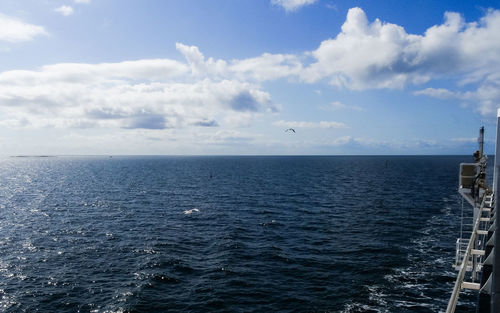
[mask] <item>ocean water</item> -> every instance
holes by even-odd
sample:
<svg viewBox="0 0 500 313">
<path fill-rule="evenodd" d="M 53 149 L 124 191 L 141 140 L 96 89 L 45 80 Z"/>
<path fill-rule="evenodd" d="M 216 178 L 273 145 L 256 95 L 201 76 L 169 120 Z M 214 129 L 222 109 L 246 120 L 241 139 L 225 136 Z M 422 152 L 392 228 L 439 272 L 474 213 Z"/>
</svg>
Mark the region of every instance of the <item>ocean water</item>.
<svg viewBox="0 0 500 313">
<path fill-rule="evenodd" d="M 445 310 L 456 276 L 452 267 L 455 251 L 455 241 L 459 233 L 462 201 L 457 193 L 458 163 L 472 161 L 468 156 L 224 157 L 76 157 L 0 158 L 0 311 L 7 312 L 437 312 Z M 473 309 L 475 295 L 470 293 L 461 297 L 458 313 Z"/>
</svg>

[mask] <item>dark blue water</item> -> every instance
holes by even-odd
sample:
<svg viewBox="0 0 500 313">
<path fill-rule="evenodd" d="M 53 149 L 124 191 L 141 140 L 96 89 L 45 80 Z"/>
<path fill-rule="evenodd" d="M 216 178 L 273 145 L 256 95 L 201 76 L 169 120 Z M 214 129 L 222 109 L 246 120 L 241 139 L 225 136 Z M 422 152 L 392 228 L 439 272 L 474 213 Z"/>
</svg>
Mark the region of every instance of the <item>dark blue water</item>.
<svg viewBox="0 0 500 313">
<path fill-rule="evenodd" d="M 459 232 L 461 200 L 457 193 L 458 167 L 460 162 L 470 161 L 470 157 L 441 156 L 437 157 L 112 157 L 5 158 L 0 160 L 0 310 L 7 312 L 437 312 L 445 309 L 456 275 L 452 268 L 456 238 Z M 472 294 L 464 297 L 458 309 L 464 311 L 471 308 L 474 298 Z"/>
</svg>

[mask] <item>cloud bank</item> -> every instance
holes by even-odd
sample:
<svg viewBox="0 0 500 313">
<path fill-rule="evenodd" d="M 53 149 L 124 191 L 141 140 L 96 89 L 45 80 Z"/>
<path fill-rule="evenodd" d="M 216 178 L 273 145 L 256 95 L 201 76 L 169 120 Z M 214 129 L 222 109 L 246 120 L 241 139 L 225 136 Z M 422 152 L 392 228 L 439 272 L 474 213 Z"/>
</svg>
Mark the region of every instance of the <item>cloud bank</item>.
<svg viewBox="0 0 500 313">
<path fill-rule="evenodd" d="M 234 79 L 210 78 L 195 71 L 190 60 L 190 55 L 186 53 L 187 63 L 166 59 L 156 59 L 96 64 L 67 63 L 45 66 L 36 71 L 7 71 L 0 74 L 0 125 L 13 127 L 92 128 L 157 129 L 182 128 L 190 126 L 203 127 L 216 127 L 222 124 L 233 126 L 246 123 L 259 114 L 276 111 L 269 94 L 261 89 L 258 85 Z M 196 47 L 181 46 L 189 50 L 197 51 Z"/>
<path fill-rule="evenodd" d="M 408 34 L 403 27 L 378 20 L 369 22 L 361 8 L 349 9 L 341 31 L 337 36 L 322 42 L 317 49 L 299 55 L 266 53 L 252 58 L 227 60 L 206 58 L 198 47 L 177 43 L 176 48 L 185 58 L 184 62 L 168 59 L 151 59 L 99 64 L 67 63 L 48 65 L 35 70 L 16 70 L 0 72 L 0 125 L 15 128 L 31 127 L 148 129 L 155 130 L 208 127 L 220 129 L 250 125 L 257 117 L 279 111 L 280 106 L 273 102 L 271 96 L 263 87 L 265 81 L 284 80 L 309 84 L 325 81 L 336 87 L 356 90 L 371 89 L 397 89 L 410 85 L 423 86 L 415 95 L 474 102 L 478 104 L 478 110 L 485 115 L 491 113 L 500 103 L 500 41 L 497 36 L 500 25 L 500 11 L 489 10 L 479 22 L 466 23 L 457 13 L 445 13 L 444 24 L 432 26 L 422 35 Z M 47 33 L 43 28 L 0 15 L 0 40 L 12 42 L 27 40 Z M 346 126 L 340 122 L 295 122 L 277 121 L 274 126 L 303 128 L 341 128 Z M 451 81 L 456 90 L 425 87 L 426 83 L 439 80 Z M 339 102 L 332 102 L 331 109 L 344 109 L 363 110 L 358 107 L 350 107 Z M 304 5 L 310 2 L 298 1 L 293 5 Z"/>
</svg>

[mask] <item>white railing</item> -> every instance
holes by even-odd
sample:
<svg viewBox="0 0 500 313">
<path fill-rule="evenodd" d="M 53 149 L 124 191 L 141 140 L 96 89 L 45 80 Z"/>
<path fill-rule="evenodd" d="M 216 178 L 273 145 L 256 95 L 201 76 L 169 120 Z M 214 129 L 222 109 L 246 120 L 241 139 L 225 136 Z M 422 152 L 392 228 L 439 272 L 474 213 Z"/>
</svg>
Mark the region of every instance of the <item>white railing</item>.
<svg viewBox="0 0 500 313">
<path fill-rule="evenodd" d="M 483 197 L 478 216 L 474 224 L 474 227 L 466 249 L 462 259 L 465 260 L 461 262 L 459 272 L 447 307 L 446 313 L 454 313 L 458 300 L 459 294 L 461 290 L 465 275 L 467 271 L 467 264 L 470 263 L 466 261 L 472 256 L 471 252 L 475 242 L 481 219 L 481 218 L 485 203 L 485 197 Z"/>
<path fill-rule="evenodd" d="M 457 238 L 456 245 L 456 251 L 455 262 L 454 266 L 456 270 L 459 270 L 461 265 L 464 260 L 467 249 L 468 243 L 469 243 L 469 239 L 463 238 Z M 468 270 L 470 267 L 471 258 L 470 257 L 467 261 Z"/>
</svg>

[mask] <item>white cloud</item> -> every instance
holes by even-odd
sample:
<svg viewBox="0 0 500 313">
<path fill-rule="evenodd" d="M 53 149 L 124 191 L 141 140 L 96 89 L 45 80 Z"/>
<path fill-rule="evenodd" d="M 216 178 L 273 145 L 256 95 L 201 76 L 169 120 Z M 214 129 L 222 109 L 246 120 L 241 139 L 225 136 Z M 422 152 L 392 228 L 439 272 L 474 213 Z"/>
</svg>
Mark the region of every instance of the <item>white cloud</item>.
<svg viewBox="0 0 500 313">
<path fill-rule="evenodd" d="M 336 5 L 331 3 L 328 3 L 324 6 L 326 6 L 326 8 L 337 11 L 339 10 L 337 6 Z"/>
<path fill-rule="evenodd" d="M 191 127 L 216 127 L 228 124 L 235 126 L 240 121 L 246 123 L 263 113 L 276 111 L 269 94 L 261 90 L 259 86 L 244 81 L 199 77 L 191 72 L 189 66 L 183 63 L 167 59 L 153 59 L 113 63 L 91 64 L 66 63 L 45 66 L 36 71 L 17 70 L 0 73 L 0 124 L 11 127 L 18 127 L 94 128 L 99 127 L 137 129 L 162 129 Z"/>
<path fill-rule="evenodd" d="M 35 37 L 41 35 L 48 35 L 48 34 L 43 27 L 27 23 L 12 17 L 7 16 L 0 13 L 0 41 L 5 41 L 14 43 L 17 42 L 27 41 L 31 40 Z"/>
<path fill-rule="evenodd" d="M 75 3 L 80 4 L 88 4 L 92 1 L 90 0 L 74 0 Z"/>
<path fill-rule="evenodd" d="M 281 6 L 287 11 L 294 11 L 304 6 L 310 5 L 316 2 L 318 0 L 271 0 L 271 4 Z"/>
<path fill-rule="evenodd" d="M 458 86 L 456 91 L 446 89 L 428 88 L 415 92 L 415 95 L 423 95 L 446 99 L 458 99 L 467 102 L 477 103 L 477 109 L 483 114 L 491 114 L 500 102 L 500 41 L 491 39 L 496 37 L 497 29 L 500 29 L 500 11 L 490 10 L 479 22 L 465 23 L 460 14 L 447 12 L 443 24 L 429 27 L 423 35 L 409 34 L 401 26 L 376 20 L 369 23 L 363 10 L 358 7 L 349 10 L 341 32 L 334 38 L 323 41 L 316 50 L 300 55 L 265 53 L 257 57 L 240 60 L 216 60 L 212 58 L 206 59 L 197 47 L 177 44 L 177 48 L 186 58 L 193 74 L 199 78 L 208 77 L 220 79 L 261 82 L 270 80 L 283 79 L 313 83 L 324 80 L 337 87 L 358 90 L 378 88 L 398 89 L 410 85 L 420 85 L 431 81 L 450 80 Z M 359 107 L 333 103 L 329 109 L 348 109 L 360 111 Z M 305 57 L 313 60 L 306 66 Z"/>
<path fill-rule="evenodd" d="M 331 84 L 354 89 L 375 88 L 396 88 L 401 87 L 410 82 L 423 82 L 429 79 L 424 73 L 419 73 L 416 69 L 415 57 L 417 57 L 419 36 L 407 34 L 402 27 L 392 24 L 386 24 L 377 19 L 373 23 L 369 23 L 363 10 L 359 8 L 349 9 L 346 20 L 342 27 L 342 32 L 336 38 L 323 41 L 318 49 L 310 53 L 316 61 L 304 71 L 302 78 L 309 82 L 314 82 L 325 78 L 329 79 Z"/>
<path fill-rule="evenodd" d="M 446 154 L 452 151 L 462 151 L 455 148 L 462 146 L 462 143 L 452 142 L 438 142 L 434 140 L 422 139 L 410 139 L 400 140 L 394 139 L 388 140 L 384 140 L 346 135 L 338 137 L 334 137 L 330 136 L 315 136 L 302 140 L 300 136 L 289 136 L 290 141 L 281 139 L 272 142 L 272 147 L 278 147 L 277 153 L 287 151 L 291 154 L 296 154 L 299 152 L 305 154 L 313 152 L 316 154 L 340 154 L 357 154 L 361 155 L 372 154 L 377 154 L 386 155 L 393 154 L 397 155 L 406 154 L 428 154 L 433 151 L 441 151 Z"/>
<path fill-rule="evenodd" d="M 424 154 L 433 149 L 443 149 L 450 148 L 445 145 L 439 145 L 437 141 L 425 139 L 408 139 L 403 141 L 393 140 L 389 141 L 383 140 L 377 140 L 359 137 L 345 136 L 336 138 L 328 139 L 324 142 L 324 145 L 341 148 L 342 149 L 337 151 L 344 151 L 344 150 L 362 154 L 370 153 L 371 154 L 375 153 L 380 154 Z"/>
<path fill-rule="evenodd" d="M 121 79 L 146 80 L 152 81 L 159 80 L 171 80 L 178 79 L 188 72 L 188 67 L 184 64 L 177 61 L 166 59 L 145 59 L 147 60 L 129 61 L 114 63 L 87 64 L 81 63 L 63 63 L 43 66 L 39 71 L 14 70 L 0 73 L 0 82 L 11 85 L 18 85 L 22 86 L 32 84 L 42 84 L 49 81 L 56 82 L 78 84 L 96 84 L 100 82 L 104 83 Z"/>
<path fill-rule="evenodd" d="M 475 91 L 452 91 L 442 88 L 428 88 L 414 92 L 415 95 L 421 95 L 428 96 L 444 100 L 453 99 L 475 103 L 478 111 L 484 115 L 489 115 L 495 112 L 496 109 L 500 107 L 500 79 L 493 79 L 489 78 L 484 80 Z"/>
<path fill-rule="evenodd" d="M 299 75 L 302 69 L 302 65 L 298 58 L 292 55 L 272 54 L 266 53 L 258 57 L 241 60 L 237 60 L 232 62 L 229 68 L 229 70 L 237 76 L 254 79 L 260 81 L 273 80 L 285 77 L 289 77 Z"/>
<path fill-rule="evenodd" d="M 73 8 L 69 6 L 64 5 L 59 7 L 55 9 L 54 10 L 54 11 L 59 13 L 63 15 L 64 16 L 69 16 L 73 14 L 74 12 Z"/>
<path fill-rule="evenodd" d="M 492 40 L 500 27 L 500 11 L 489 11 L 480 22 L 466 24 L 457 13 L 447 13 L 444 24 L 431 27 L 422 35 L 409 34 L 400 26 L 376 20 L 370 23 L 361 9 L 355 8 L 349 11 L 341 32 L 334 38 L 323 41 L 316 50 L 301 56 L 289 54 L 265 54 L 252 58 L 237 60 L 223 60 L 205 57 L 197 47 L 177 43 L 176 48 L 186 59 L 185 63 L 169 59 L 154 59 L 98 64 L 64 63 L 44 66 L 37 70 L 15 70 L 0 73 L 0 124 L 11 127 L 101 127 L 131 129 L 221 128 L 248 125 L 257 117 L 280 109 L 271 101 L 271 95 L 263 90 L 261 82 L 280 79 L 301 80 L 312 83 L 325 79 L 338 86 L 353 89 L 378 88 L 399 88 L 409 84 L 419 84 L 430 80 L 449 79 L 456 81 L 459 90 L 428 88 L 414 92 L 418 95 L 478 102 L 480 113 L 489 114 L 500 102 L 500 41 Z M 0 27 L 0 40 L 15 41 L 28 40 L 37 35 L 47 34 L 42 27 L 28 24 L 0 15 L 0 24 L 13 27 Z M 287 128 L 346 128 L 346 124 L 330 121 L 313 122 L 297 121 L 277 121 L 274 125 Z M 329 109 L 346 109 L 359 111 L 363 109 L 336 101 L 330 104 Z M 307 66 L 303 61 L 305 56 L 314 61 Z"/>
<path fill-rule="evenodd" d="M 229 77 L 245 81 L 248 80 L 260 81 L 273 80 L 281 78 L 298 76 L 302 69 L 302 65 L 298 57 L 293 55 L 273 54 L 265 53 L 258 57 L 236 60 L 227 61 L 223 60 L 216 60 L 212 58 L 206 59 L 196 46 L 188 46 L 180 43 L 176 43 L 177 50 L 183 54 L 187 61 L 194 76 L 201 77 L 208 77 L 229 78 Z"/>
<path fill-rule="evenodd" d="M 358 106 L 351 105 L 347 105 L 339 101 L 334 101 L 335 102 L 331 102 L 329 105 L 323 106 L 320 108 L 327 110 L 351 110 L 360 112 L 365 110 L 364 109 Z"/>
<path fill-rule="evenodd" d="M 446 12 L 444 24 L 431 26 L 423 35 L 408 34 L 402 26 L 382 22 L 377 19 L 370 23 L 362 9 L 354 8 L 349 10 L 341 32 L 334 38 L 323 41 L 319 48 L 309 53 L 314 62 L 301 72 L 302 80 L 313 83 L 326 78 L 332 85 L 358 90 L 370 88 L 400 88 L 410 84 L 421 84 L 434 80 L 448 79 L 458 83 L 458 88 L 468 85 L 478 85 L 474 92 L 455 91 L 429 88 L 416 93 L 441 98 L 461 98 L 480 102 L 478 109 L 485 114 L 491 113 L 500 103 L 499 89 L 500 81 L 500 40 L 495 40 L 500 26 L 500 11 L 491 10 L 478 22 L 466 23 L 458 13 Z"/>
<path fill-rule="evenodd" d="M 419 90 L 414 92 L 415 95 L 424 95 L 429 96 L 440 99 L 447 99 L 460 98 L 462 95 L 459 93 L 450 91 L 450 90 L 443 88 L 425 88 L 427 89 Z"/>
<path fill-rule="evenodd" d="M 276 126 L 288 128 L 345 128 L 347 127 L 344 123 L 331 121 L 309 122 L 303 121 L 287 121 L 282 120 L 272 123 Z"/>
<path fill-rule="evenodd" d="M 247 144 L 255 139 L 255 135 L 251 135 L 245 134 L 239 131 L 231 130 L 219 130 L 213 134 L 209 134 L 201 135 L 203 140 L 199 143 L 218 144 L 224 144 L 224 145 L 228 144 L 232 145 L 237 144 Z"/>
<path fill-rule="evenodd" d="M 475 143 L 479 140 L 476 138 L 452 138 L 451 140 L 452 142 L 465 143 Z"/>
<path fill-rule="evenodd" d="M 326 143 L 332 145 L 334 146 L 345 145 L 347 144 L 355 141 L 355 139 L 350 136 L 343 136 L 337 138 L 331 139 Z"/>
</svg>

